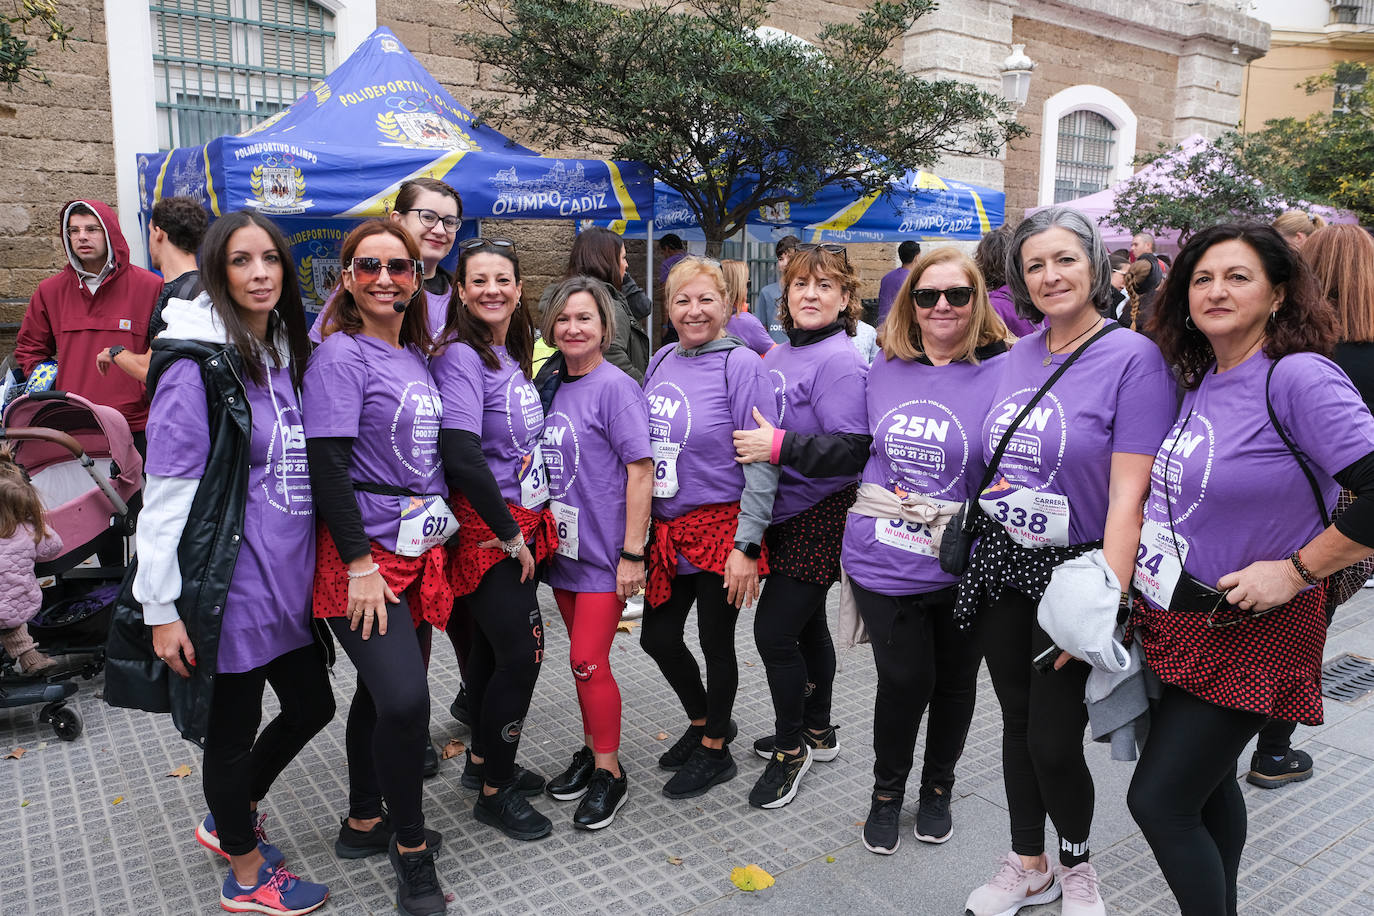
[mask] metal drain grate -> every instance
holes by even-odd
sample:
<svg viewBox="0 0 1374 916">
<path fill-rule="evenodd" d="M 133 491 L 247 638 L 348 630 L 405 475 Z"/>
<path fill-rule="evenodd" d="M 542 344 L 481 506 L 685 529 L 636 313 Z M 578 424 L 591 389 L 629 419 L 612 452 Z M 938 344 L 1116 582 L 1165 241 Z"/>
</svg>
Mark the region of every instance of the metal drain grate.
<svg viewBox="0 0 1374 916">
<path fill-rule="evenodd" d="M 1323 665 L 1323 695 L 1331 699 L 1347 702 L 1357 699 L 1374 690 L 1374 664 L 1363 658 L 1344 654 Z"/>
</svg>

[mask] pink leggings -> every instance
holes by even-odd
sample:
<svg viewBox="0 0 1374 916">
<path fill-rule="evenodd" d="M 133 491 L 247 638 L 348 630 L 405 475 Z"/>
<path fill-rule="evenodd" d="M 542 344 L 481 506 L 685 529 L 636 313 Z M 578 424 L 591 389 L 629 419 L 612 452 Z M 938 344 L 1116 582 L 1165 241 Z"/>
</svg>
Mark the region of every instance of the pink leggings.
<svg viewBox="0 0 1374 916">
<path fill-rule="evenodd" d="M 570 663 L 575 680 L 585 733 L 592 736 L 594 753 L 613 753 L 619 749 L 621 725 L 621 694 L 609 666 L 609 653 L 624 605 L 614 592 L 598 593 L 577 593 L 561 589 L 553 589 L 557 605 L 570 635 Z"/>
</svg>

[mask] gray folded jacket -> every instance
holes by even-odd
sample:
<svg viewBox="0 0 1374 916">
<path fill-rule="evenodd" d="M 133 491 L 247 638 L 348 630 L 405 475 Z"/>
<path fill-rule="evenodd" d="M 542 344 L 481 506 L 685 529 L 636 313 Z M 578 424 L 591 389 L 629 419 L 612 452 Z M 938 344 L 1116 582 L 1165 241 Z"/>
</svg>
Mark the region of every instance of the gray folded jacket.
<svg viewBox="0 0 1374 916">
<path fill-rule="evenodd" d="M 1143 746 L 1148 733 L 1149 711 L 1146 671 L 1140 645 L 1135 641 L 1128 650 L 1128 666 L 1122 671 L 1109 673 L 1095 668 L 1089 674 L 1085 694 L 1091 737 L 1095 742 L 1110 743 L 1112 760 L 1131 761 L 1138 759 L 1138 747 Z"/>
</svg>

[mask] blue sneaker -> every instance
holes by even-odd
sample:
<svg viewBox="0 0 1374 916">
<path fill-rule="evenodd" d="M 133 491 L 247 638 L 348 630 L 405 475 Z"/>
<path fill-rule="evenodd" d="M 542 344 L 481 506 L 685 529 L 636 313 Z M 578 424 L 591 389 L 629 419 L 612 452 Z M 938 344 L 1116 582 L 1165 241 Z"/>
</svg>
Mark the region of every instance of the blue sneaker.
<svg viewBox="0 0 1374 916">
<path fill-rule="evenodd" d="M 195 833 L 196 840 L 205 847 L 229 860 L 229 855 L 222 849 L 212 814 L 208 814 L 197 827 Z M 266 816 L 264 813 L 258 817 L 255 827 L 255 833 L 258 839 L 258 850 L 266 862 L 274 868 L 284 865 L 284 854 L 279 848 L 267 842 L 263 828 Z"/>
<path fill-rule="evenodd" d="M 328 889 L 325 885 L 308 882 L 289 872 L 284 867 L 265 864 L 259 868 L 257 884 L 251 888 L 243 888 L 237 881 L 231 869 L 223 884 L 221 903 L 223 909 L 230 912 L 275 914 L 279 916 L 301 916 L 320 908 L 328 899 Z"/>
</svg>

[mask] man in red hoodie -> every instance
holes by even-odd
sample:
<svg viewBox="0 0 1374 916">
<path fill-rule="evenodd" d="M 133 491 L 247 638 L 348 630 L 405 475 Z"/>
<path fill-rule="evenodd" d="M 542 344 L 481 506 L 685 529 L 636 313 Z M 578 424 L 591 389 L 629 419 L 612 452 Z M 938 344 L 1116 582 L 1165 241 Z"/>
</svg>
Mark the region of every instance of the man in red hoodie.
<svg viewBox="0 0 1374 916">
<path fill-rule="evenodd" d="M 96 355 L 113 343 L 140 353 L 148 349 L 149 320 L 163 285 L 158 275 L 129 263 L 129 250 L 112 209 L 103 202 L 78 200 L 64 206 L 61 223 L 68 264 L 56 275 L 41 282 L 32 297 L 17 337 L 15 357 L 26 374 L 41 362 L 56 358 L 58 367 L 55 387 L 117 409 L 128 421 L 137 443 L 142 446 L 149 404 L 143 384 L 119 372 L 103 377 L 97 370 Z"/>
</svg>

